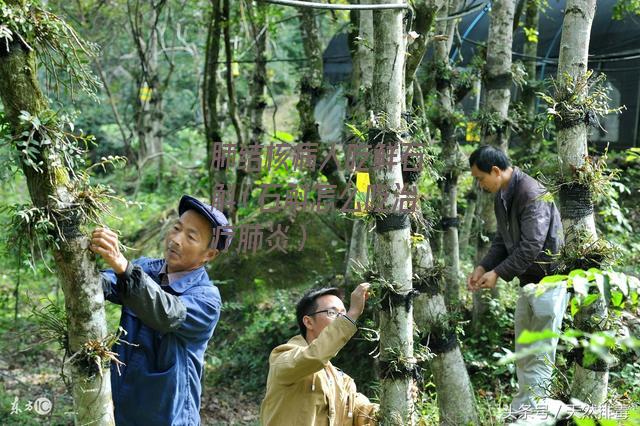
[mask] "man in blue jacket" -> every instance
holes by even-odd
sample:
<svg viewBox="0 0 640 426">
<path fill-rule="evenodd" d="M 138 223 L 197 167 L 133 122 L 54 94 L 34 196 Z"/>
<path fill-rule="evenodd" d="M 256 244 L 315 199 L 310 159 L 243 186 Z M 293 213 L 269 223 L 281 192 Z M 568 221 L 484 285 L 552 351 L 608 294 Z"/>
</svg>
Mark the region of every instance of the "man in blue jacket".
<svg viewBox="0 0 640 426">
<path fill-rule="evenodd" d="M 120 325 L 127 333 L 121 338 L 127 342 L 117 345 L 118 358 L 126 365 L 111 367 L 112 391 L 117 425 L 200 425 L 199 413 L 205 350 L 218 321 L 222 302 L 218 290 L 210 281 L 204 266 L 229 245 L 231 236 L 226 228 L 228 221 L 222 213 L 192 197 L 184 195 L 179 204 L 179 217 L 168 232 L 165 239 L 163 259 L 142 258 L 130 262 L 120 253 L 117 234 L 107 228 L 97 228 L 92 234 L 90 250 L 101 256 L 112 269 L 102 272 L 105 298 L 122 306 Z"/>
</svg>

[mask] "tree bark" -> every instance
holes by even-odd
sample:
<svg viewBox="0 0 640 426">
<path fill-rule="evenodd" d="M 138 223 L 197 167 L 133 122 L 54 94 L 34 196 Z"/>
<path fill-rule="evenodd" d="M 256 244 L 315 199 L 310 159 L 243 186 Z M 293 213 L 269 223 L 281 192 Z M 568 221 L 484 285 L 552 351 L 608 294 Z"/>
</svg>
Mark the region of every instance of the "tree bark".
<svg viewBox="0 0 640 426">
<path fill-rule="evenodd" d="M 434 43 L 433 71 L 435 80 L 437 115 L 435 122 L 440 131 L 442 145 L 441 158 L 444 164 L 443 174 L 444 178 L 441 187 L 443 197 L 441 210 L 443 235 L 442 247 L 444 252 L 445 271 L 445 299 L 448 305 L 453 306 L 459 303 L 459 251 L 458 238 L 457 187 L 458 177 L 461 166 L 459 146 L 455 136 L 456 119 L 455 114 L 455 102 L 452 69 L 449 58 L 454 32 L 457 25 L 457 20 L 441 20 L 436 25 L 436 33 L 441 36 Z M 451 0 L 438 13 L 439 17 L 444 18 L 456 11 L 461 3 L 459 0 Z"/>
<path fill-rule="evenodd" d="M 376 240 L 374 250 L 377 268 L 383 279 L 389 283 L 388 298 L 382 302 L 388 307 L 380 311 L 381 416 L 385 425 L 413 425 L 413 401 L 411 395 L 412 377 L 416 367 L 413 352 L 413 311 L 411 303 L 406 303 L 412 292 L 412 277 L 409 215 L 392 213 L 376 219 Z M 374 39 L 374 67 L 372 91 L 372 106 L 374 115 L 378 121 L 370 131 L 370 143 L 384 142 L 388 146 L 396 145 L 395 165 L 375 166 L 373 182 L 383 187 L 389 195 L 384 203 L 384 210 L 391 211 L 397 198 L 396 185 L 403 186 L 399 145 L 402 122 L 401 115 L 403 111 L 405 98 L 404 76 L 405 66 L 405 38 L 402 11 L 376 11 L 373 15 Z M 398 2 L 396 0 L 382 0 L 378 3 Z M 397 222 L 392 227 L 391 220 Z"/>
<path fill-rule="evenodd" d="M 130 0 L 127 2 L 130 22 L 130 29 L 140 64 L 140 71 L 136 77 L 138 92 L 136 97 L 135 110 L 136 131 L 139 145 L 139 166 L 143 167 L 149 163 L 157 166 L 158 174 L 157 182 L 160 183 L 163 166 L 163 129 L 164 113 L 163 96 L 173 69 L 173 64 L 169 63 L 169 69 L 163 79 L 160 73 L 159 62 L 161 34 L 164 30 L 160 26 L 163 11 L 167 4 L 164 0 L 151 5 L 148 14 L 144 14 L 140 0 L 136 0 L 133 5 Z M 145 31 L 144 22 L 151 22 L 150 27 Z"/>
<path fill-rule="evenodd" d="M 441 9 L 446 2 L 445 0 L 422 0 L 413 2 L 413 7 L 415 15 L 413 30 L 419 35 L 413 42 L 408 45 L 407 52 L 405 80 L 405 85 L 407 89 L 407 104 L 411 106 L 414 93 L 413 84 L 418 69 L 426 53 L 430 33 L 437 11 Z"/>
<path fill-rule="evenodd" d="M 533 124 L 536 113 L 536 90 L 537 62 L 538 38 L 537 33 L 539 25 L 539 4 L 538 0 L 526 0 L 525 18 L 524 25 L 527 30 L 536 32 L 536 36 L 531 38 L 525 36 L 523 52 L 525 56 L 524 62 L 527 75 L 527 83 L 523 91 L 523 97 L 522 99 L 529 122 Z M 540 150 L 542 141 L 542 137 L 541 133 L 535 132 L 532 125 L 528 130 L 524 136 L 527 146 L 528 155 L 536 155 Z"/>
<path fill-rule="evenodd" d="M 437 283 L 432 282 L 425 285 L 415 284 L 421 290 L 415 301 L 415 317 L 422 343 L 429 343 L 431 350 L 435 355 L 430 361 L 436 388 L 440 420 L 438 424 L 450 426 L 479 424 L 476 403 L 472 385 L 455 335 L 455 324 L 450 323 L 444 297 L 441 293 Z M 426 239 L 415 244 L 412 251 L 414 273 L 421 283 L 426 283 L 421 278 L 432 275 L 434 263 L 429 241 Z M 448 345 L 443 338 L 442 333 L 456 341 L 453 345 Z"/>
<path fill-rule="evenodd" d="M 511 71 L 512 61 L 512 43 L 513 37 L 512 28 L 514 17 L 514 10 L 515 4 L 514 0 L 498 0 L 493 2 L 492 6 L 487 47 L 487 53 L 485 71 L 485 87 L 486 91 L 485 104 L 486 111 L 497 114 L 503 125 L 499 127 L 497 133 L 485 128 L 483 132 L 483 143 L 488 143 L 500 147 L 503 151 L 507 152 L 509 135 L 508 126 L 504 122 L 507 118 L 509 109 L 512 79 Z"/>
<path fill-rule="evenodd" d="M 226 70 L 225 74 L 229 109 L 229 115 L 236 134 L 236 151 L 238 152 L 247 145 L 243 124 L 239 115 L 238 111 L 234 79 L 232 71 L 233 57 L 233 48 L 231 44 L 231 13 L 229 0 L 222 0 L 222 24 L 226 65 Z M 236 172 L 235 193 L 233 199 L 233 206 L 229 213 L 233 223 L 237 223 L 238 219 L 237 215 L 240 196 L 245 179 L 250 173 L 243 169 L 237 168 Z"/>
<path fill-rule="evenodd" d="M 81 351 L 84 344 L 90 341 L 100 341 L 107 335 L 103 293 L 99 274 L 88 250 L 88 239 L 79 231 L 82 221 L 75 209 L 79 202 L 72 176 L 60 160 L 59 153 L 49 145 L 40 145 L 36 161 L 42 161 L 40 172 L 23 162 L 21 166 L 26 178 L 29 194 L 34 206 L 50 213 L 60 224 L 62 235 L 56 235 L 58 246 L 52 248 L 58 278 L 64 292 L 68 331 L 68 350 L 71 355 Z M 36 117 L 48 109 L 48 102 L 42 93 L 37 80 L 36 52 L 15 41 L 9 43 L 9 50 L 6 49 L 5 39 L 0 39 L 0 95 L 10 127 L 16 138 L 20 138 L 22 129 L 19 117 L 23 110 Z M 74 415 L 76 424 L 114 425 L 109 369 L 82 362 L 72 362 L 70 365 L 74 406 Z M 8 7 L 25 5 L 23 1 L 6 1 Z"/>
<path fill-rule="evenodd" d="M 591 29 L 596 8 L 596 0 L 569 0 L 566 5 L 561 38 L 557 80 L 564 86 L 567 76 L 574 81 L 585 77 L 588 67 L 588 53 Z M 586 123 L 583 121 L 567 128 L 560 128 L 557 133 L 557 144 L 560 163 L 561 178 L 563 182 L 575 181 L 575 169 L 583 166 L 588 157 L 587 137 L 588 131 Z M 598 368 L 594 365 L 587 367 L 581 361 L 575 364 L 574 378 L 571 387 L 571 396 L 589 404 L 599 405 L 606 401 L 609 373 L 607 363 L 599 363 Z M 567 244 L 579 244 L 597 239 L 593 210 L 584 205 L 590 213 L 575 214 L 567 205 L 566 198 L 561 195 L 560 202 L 563 227 Z M 598 329 L 598 325 L 594 323 L 594 317 L 606 318 L 607 314 L 606 304 L 602 298 L 586 308 L 581 309 L 576 315 L 575 321 L 579 329 L 590 332 Z M 589 193 L 587 197 L 582 197 L 583 202 L 590 203 L 590 189 L 586 187 L 582 189 Z M 583 92 L 574 94 L 580 99 L 588 94 L 584 89 Z M 572 185 L 566 189 L 568 193 L 576 188 Z"/>
<path fill-rule="evenodd" d="M 221 16 L 221 0 L 211 0 L 212 9 L 210 13 L 210 18 L 205 50 L 205 67 L 203 75 L 203 112 L 207 151 L 207 164 L 209 180 L 209 189 L 210 199 L 213 200 L 215 185 L 220 183 L 227 189 L 227 180 L 226 175 L 227 165 L 223 163 L 219 164 L 218 167 L 214 167 L 213 153 L 215 145 L 222 143 L 222 139 L 220 123 L 218 115 L 218 107 L 217 103 L 218 95 L 218 83 L 217 74 L 218 70 L 221 33 L 222 29 Z"/>
<path fill-rule="evenodd" d="M 371 107 L 371 94 L 374 59 L 372 50 L 373 42 L 373 12 L 369 10 L 363 10 L 351 13 L 357 15 L 358 30 L 357 35 L 360 41 L 352 49 L 353 64 L 351 85 L 348 96 L 347 111 L 350 122 L 354 124 L 363 122 L 367 112 Z M 370 238 L 366 221 L 356 218 L 353 223 L 346 265 L 345 280 L 345 285 L 355 284 L 358 278 L 358 271 L 362 268 L 368 269 L 370 265 L 369 252 Z M 354 143 L 351 138 L 347 137 L 346 143 Z"/>
</svg>

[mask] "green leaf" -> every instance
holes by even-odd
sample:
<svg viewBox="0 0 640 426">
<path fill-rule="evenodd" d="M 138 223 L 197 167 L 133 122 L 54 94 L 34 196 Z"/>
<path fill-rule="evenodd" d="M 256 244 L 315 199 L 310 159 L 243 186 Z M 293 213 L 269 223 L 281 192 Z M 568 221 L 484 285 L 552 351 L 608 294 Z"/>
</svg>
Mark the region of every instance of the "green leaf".
<svg viewBox="0 0 640 426">
<path fill-rule="evenodd" d="M 584 307 L 588 306 L 592 304 L 597 300 L 599 299 L 600 295 L 598 294 L 590 294 L 583 300 L 582 305 Z"/>
<path fill-rule="evenodd" d="M 516 343 L 523 344 L 529 344 L 543 340 L 560 337 L 559 335 L 551 330 L 546 329 L 539 332 L 534 331 L 524 330 L 518 338 Z"/>
<path fill-rule="evenodd" d="M 624 297 L 622 292 L 618 291 L 613 291 L 611 295 L 611 304 L 616 307 L 620 307 L 622 304 Z"/>
<path fill-rule="evenodd" d="M 571 315 L 572 317 L 576 315 L 579 310 L 579 301 L 575 297 L 571 299 L 570 305 L 570 309 Z"/>
<path fill-rule="evenodd" d="M 573 278 L 577 276 L 585 277 L 586 279 L 587 275 L 587 272 L 583 270 L 579 269 L 575 270 L 573 270 L 568 274 L 569 278 Z"/>
<path fill-rule="evenodd" d="M 590 418 L 583 418 L 575 417 L 575 415 L 572 419 L 576 424 L 578 426 L 596 426 L 595 420 L 594 420 Z"/>
<path fill-rule="evenodd" d="M 540 284 L 555 283 L 565 281 L 570 277 L 566 275 L 552 275 L 550 276 L 545 276 L 540 282 Z"/>
</svg>

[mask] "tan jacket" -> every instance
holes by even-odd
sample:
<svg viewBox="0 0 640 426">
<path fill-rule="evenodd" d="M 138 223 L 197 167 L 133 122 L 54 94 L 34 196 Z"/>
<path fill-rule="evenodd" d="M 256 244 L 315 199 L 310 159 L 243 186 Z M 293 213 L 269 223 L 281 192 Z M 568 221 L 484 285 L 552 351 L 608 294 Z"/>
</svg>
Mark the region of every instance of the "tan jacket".
<svg viewBox="0 0 640 426">
<path fill-rule="evenodd" d="M 378 407 L 357 391 L 354 381 L 347 375 L 337 369 L 329 362 L 356 332 L 357 328 L 349 319 L 340 316 L 327 326 L 314 341 L 308 344 L 302 335 L 295 336 L 286 343 L 275 348 L 270 355 L 266 394 L 261 406 L 260 413 L 261 424 L 265 426 L 360 426 L 376 424 L 374 417 Z"/>
</svg>

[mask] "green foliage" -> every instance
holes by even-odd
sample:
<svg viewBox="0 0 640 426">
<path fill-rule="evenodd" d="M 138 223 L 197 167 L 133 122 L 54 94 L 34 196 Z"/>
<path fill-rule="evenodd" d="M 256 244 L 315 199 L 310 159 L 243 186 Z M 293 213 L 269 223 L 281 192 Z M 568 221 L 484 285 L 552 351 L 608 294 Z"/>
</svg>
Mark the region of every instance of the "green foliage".
<svg viewBox="0 0 640 426">
<path fill-rule="evenodd" d="M 631 15 L 640 15 L 640 0 L 617 0 L 613 8 L 612 15 L 613 20 L 623 20 L 626 16 Z"/>
<path fill-rule="evenodd" d="M 213 367 L 209 377 L 213 384 L 234 384 L 244 391 L 262 392 L 266 383 L 268 368 L 268 358 L 272 349 L 299 333 L 295 318 L 295 305 L 298 299 L 288 291 L 277 290 L 271 299 L 257 305 L 237 303 L 228 303 L 224 305 L 220 321 L 208 353 Z"/>
<path fill-rule="evenodd" d="M 569 127 L 581 123 L 592 124 L 600 126 L 598 118 L 611 113 L 620 113 L 625 107 L 610 108 L 609 88 L 605 85 L 606 75 L 601 73 L 593 77 L 593 70 L 588 70 L 584 75 L 574 78 L 567 74 L 562 75 L 559 80 L 550 79 L 551 88 L 547 93 L 538 91 L 538 95 L 547 105 L 547 113 L 548 121 L 554 121 L 557 128 Z"/>
<path fill-rule="evenodd" d="M 39 58 L 56 84 L 62 83 L 70 92 L 73 96 L 75 83 L 79 84 L 81 90 L 91 96 L 95 96 L 95 89 L 101 85 L 89 69 L 86 59 L 96 55 L 96 46 L 82 40 L 71 26 L 63 20 L 43 7 L 40 1 L 25 1 L 24 3 L 9 5 L 4 0 L 0 0 L 0 41 L 6 49 L 14 48 L 13 42 L 20 43 L 22 47 L 32 51 L 37 48 Z M 70 77 L 67 81 L 57 77 L 62 70 Z"/>
<path fill-rule="evenodd" d="M 567 275 L 557 275 L 545 277 L 538 286 L 536 293 L 541 294 L 551 287 L 562 285 L 572 290 L 573 295 L 569 302 L 571 318 L 573 322 L 580 312 L 599 300 L 603 301 L 608 313 L 607 318 L 598 318 L 594 316 L 589 320 L 598 325 L 596 331 L 577 330 L 569 328 L 559 335 L 561 340 L 571 345 L 585 350 L 585 363 L 595 362 L 599 358 L 610 363 L 616 361 L 611 352 L 624 352 L 640 348 L 640 340 L 636 337 L 629 333 L 625 312 L 635 312 L 639 305 L 640 287 L 640 281 L 637 277 L 610 270 L 603 271 L 595 268 L 587 270 L 573 270 Z M 525 336 L 529 343 L 549 338 L 548 333 L 544 332 L 539 334 L 530 334 Z"/>
<path fill-rule="evenodd" d="M 47 301 L 43 306 L 33 306 L 32 311 L 32 318 L 37 325 L 39 334 L 47 341 L 53 341 L 57 343 L 60 349 L 64 350 L 65 352 L 69 350 L 69 345 L 66 314 L 63 306 L 48 298 Z"/>
</svg>

